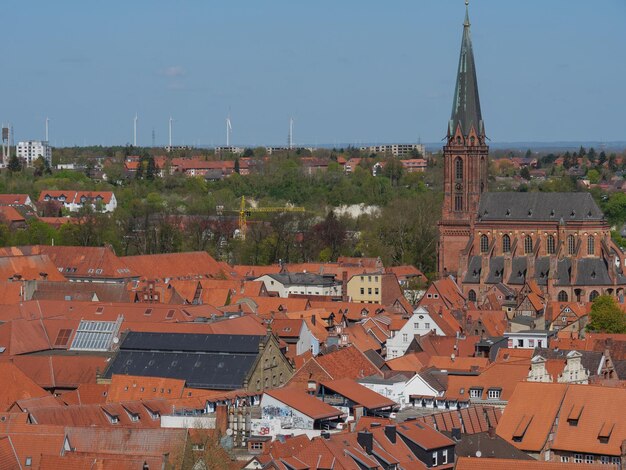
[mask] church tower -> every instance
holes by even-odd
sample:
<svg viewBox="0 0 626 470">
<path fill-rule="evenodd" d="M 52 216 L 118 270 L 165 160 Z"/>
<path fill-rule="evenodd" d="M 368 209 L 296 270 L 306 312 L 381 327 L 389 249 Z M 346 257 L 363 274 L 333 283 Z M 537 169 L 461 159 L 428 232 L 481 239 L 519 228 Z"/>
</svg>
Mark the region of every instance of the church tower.
<svg viewBox="0 0 626 470">
<path fill-rule="evenodd" d="M 481 113 L 475 66 L 470 31 L 468 1 L 466 1 L 466 11 L 452 112 L 447 131 L 447 142 L 443 149 L 444 161 L 444 199 L 441 219 L 439 225 L 438 268 L 440 275 L 450 274 L 459 275 L 460 260 L 471 239 L 472 229 L 477 213 L 481 194 L 487 190 L 488 176 L 488 147 L 485 140 L 485 131 Z"/>
</svg>

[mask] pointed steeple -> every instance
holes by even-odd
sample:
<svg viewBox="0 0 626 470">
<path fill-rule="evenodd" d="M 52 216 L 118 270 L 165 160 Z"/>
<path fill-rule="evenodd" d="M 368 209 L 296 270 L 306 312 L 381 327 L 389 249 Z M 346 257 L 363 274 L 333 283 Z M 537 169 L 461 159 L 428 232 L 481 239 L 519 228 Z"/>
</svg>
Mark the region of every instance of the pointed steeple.
<svg viewBox="0 0 626 470">
<path fill-rule="evenodd" d="M 469 135 L 472 126 L 478 136 L 484 136 L 484 127 L 482 119 L 473 51 L 471 42 L 468 0 L 466 0 L 466 10 L 460 54 L 455 92 L 451 118 L 448 131 L 449 136 L 453 135 L 459 125 L 464 136 Z"/>
</svg>

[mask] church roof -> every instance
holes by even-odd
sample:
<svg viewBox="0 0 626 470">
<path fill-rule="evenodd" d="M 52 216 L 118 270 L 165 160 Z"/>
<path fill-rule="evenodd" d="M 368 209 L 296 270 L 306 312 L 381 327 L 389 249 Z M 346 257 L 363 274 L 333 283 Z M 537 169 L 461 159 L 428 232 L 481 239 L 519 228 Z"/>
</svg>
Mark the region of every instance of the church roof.
<svg viewBox="0 0 626 470">
<path fill-rule="evenodd" d="M 605 219 L 602 212 L 589 193 L 575 192 L 556 192 L 552 193 L 532 192 L 525 193 L 511 192 L 486 192 L 481 196 L 478 213 L 479 220 L 484 221 L 496 220 L 501 221 L 507 220 L 524 221 L 549 221 L 557 223 L 575 221 L 597 221 Z"/>
<path fill-rule="evenodd" d="M 466 11 L 456 83 L 451 119 L 450 122 L 449 134 L 454 134 L 459 124 L 463 134 L 467 136 L 473 126 L 477 135 L 484 135 L 484 128 L 481 113 L 473 51 L 470 32 L 470 24 L 468 11 Z"/>
</svg>

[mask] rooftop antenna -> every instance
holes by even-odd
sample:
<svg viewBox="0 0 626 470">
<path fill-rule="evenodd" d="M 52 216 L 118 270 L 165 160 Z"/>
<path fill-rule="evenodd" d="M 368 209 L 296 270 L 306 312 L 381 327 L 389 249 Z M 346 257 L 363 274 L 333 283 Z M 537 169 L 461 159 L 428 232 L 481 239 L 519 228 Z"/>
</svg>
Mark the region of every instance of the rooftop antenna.
<svg viewBox="0 0 626 470">
<path fill-rule="evenodd" d="M 172 145 L 172 127 L 173 119 L 170 115 L 169 122 L 169 147 L 171 151 Z"/>
<path fill-rule="evenodd" d="M 288 144 L 288 148 L 291 150 L 293 147 L 293 129 L 294 121 L 293 117 L 290 117 L 289 125 Z"/>
<path fill-rule="evenodd" d="M 230 116 L 229 114 L 226 119 L 226 147 L 230 147 L 230 139 L 232 132 L 232 128 Z"/>
<path fill-rule="evenodd" d="M 133 146 L 136 147 L 137 147 L 137 127 L 138 119 L 138 115 L 136 112 L 133 122 L 134 127 L 133 138 Z"/>
<path fill-rule="evenodd" d="M 155 130 L 153 126 L 152 133 L 152 147 L 155 147 Z"/>
</svg>

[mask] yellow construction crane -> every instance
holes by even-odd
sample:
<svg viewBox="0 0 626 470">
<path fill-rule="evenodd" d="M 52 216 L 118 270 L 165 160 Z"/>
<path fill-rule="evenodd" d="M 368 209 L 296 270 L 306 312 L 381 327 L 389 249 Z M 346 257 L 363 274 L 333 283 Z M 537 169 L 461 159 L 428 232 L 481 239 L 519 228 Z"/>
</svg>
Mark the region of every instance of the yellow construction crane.
<svg viewBox="0 0 626 470">
<path fill-rule="evenodd" d="M 252 207 L 246 208 L 245 196 L 242 196 L 239 214 L 239 236 L 245 240 L 247 229 L 247 218 L 253 213 L 271 213 L 294 212 L 303 212 L 306 210 L 302 207 L 289 206 L 279 207 L 270 207 L 254 208 Z"/>
</svg>

